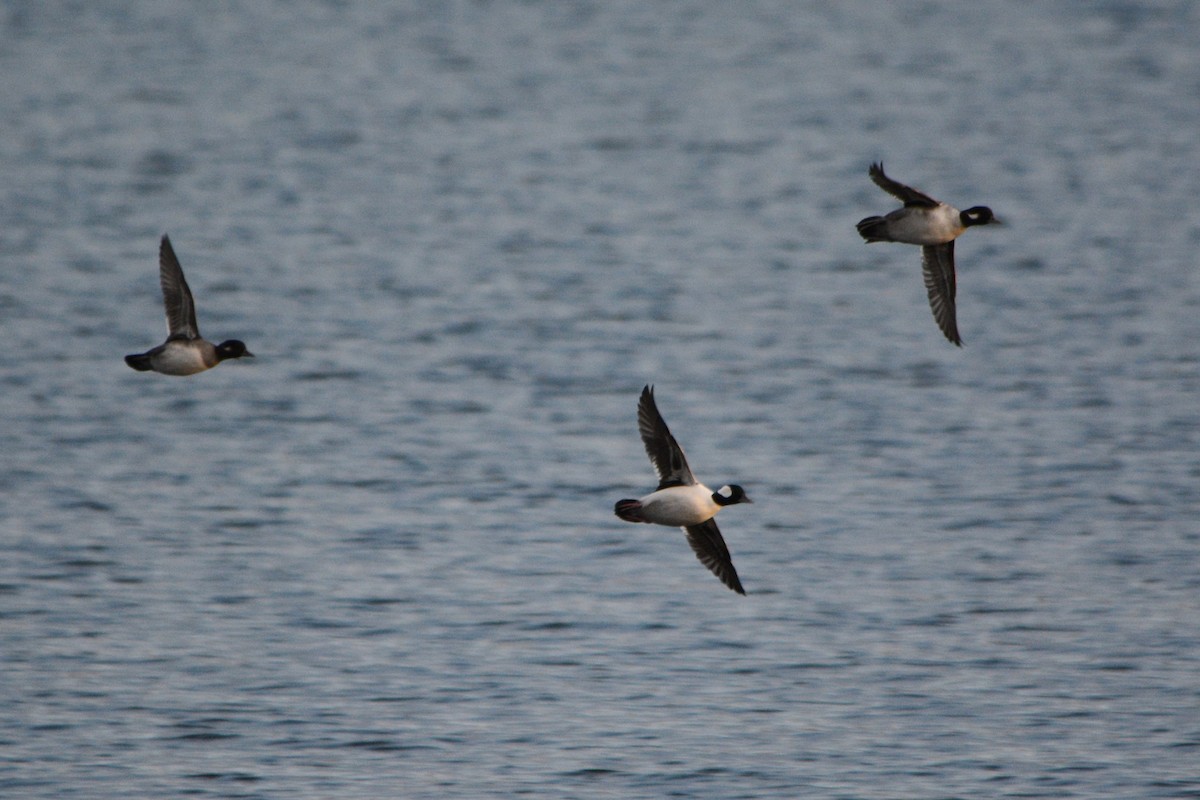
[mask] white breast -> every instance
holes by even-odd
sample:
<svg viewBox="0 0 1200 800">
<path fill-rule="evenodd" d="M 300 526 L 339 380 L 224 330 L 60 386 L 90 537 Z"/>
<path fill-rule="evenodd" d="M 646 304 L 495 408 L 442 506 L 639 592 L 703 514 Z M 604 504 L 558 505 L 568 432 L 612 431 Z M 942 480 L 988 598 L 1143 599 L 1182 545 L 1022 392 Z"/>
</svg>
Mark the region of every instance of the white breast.
<svg viewBox="0 0 1200 800">
<path fill-rule="evenodd" d="M 886 215 L 888 235 L 895 241 L 919 245 L 934 245 L 943 244 L 955 239 L 965 230 L 957 209 L 944 203 L 932 209 L 920 208 L 903 208 Z"/>
<path fill-rule="evenodd" d="M 197 342 L 172 341 L 167 344 L 163 351 L 155 355 L 152 359 L 152 364 L 155 370 L 161 373 L 173 375 L 191 375 L 208 369 L 210 366 Z"/>
<path fill-rule="evenodd" d="M 671 487 L 657 491 L 640 499 L 642 505 L 641 514 L 646 521 L 658 524 L 684 527 L 699 524 L 713 517 L 722 508 L 712 500 L 712 490 L 705 486 L 697 484 L 692 486 Z"/>
</svg>

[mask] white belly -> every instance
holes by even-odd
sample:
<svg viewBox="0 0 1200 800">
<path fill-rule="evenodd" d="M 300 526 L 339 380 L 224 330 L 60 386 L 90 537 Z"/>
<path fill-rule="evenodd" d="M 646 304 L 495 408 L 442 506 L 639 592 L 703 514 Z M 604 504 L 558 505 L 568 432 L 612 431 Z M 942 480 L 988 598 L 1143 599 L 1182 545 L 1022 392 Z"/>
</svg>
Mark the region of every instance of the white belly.
<svg viewBox="0 0 1200 800">
<path fill-rule="evenodd" d="M 152 364 L 155 370 L 161 373 L 172 375 L 191 375 L 208 369 L 209 365 L 200 349 L 189 343 L 174 341 L 167 344 L 163 351 L 152 357 Z"/>
<path fill-rule="evenodd" d="M 722 508 L 712 500 L 712 490 L 705 486 L 697 484 L 692 486 L 666 488 L 640 498 L 642 518 L 648 522 L 665 525 L 685 527 L 702 523 L 713 517 Z"/>
<path fill-rule="evenodd" d="M 925 246 L 943 244 L 954 240 L 965 230 L 957 210 L 947 205 L 943 204 L 935 208 L 929 209 L 903 208 L 893 212 L 884 217 L 887 221 L 887 232 L 893 241 Z"/>
</svg>

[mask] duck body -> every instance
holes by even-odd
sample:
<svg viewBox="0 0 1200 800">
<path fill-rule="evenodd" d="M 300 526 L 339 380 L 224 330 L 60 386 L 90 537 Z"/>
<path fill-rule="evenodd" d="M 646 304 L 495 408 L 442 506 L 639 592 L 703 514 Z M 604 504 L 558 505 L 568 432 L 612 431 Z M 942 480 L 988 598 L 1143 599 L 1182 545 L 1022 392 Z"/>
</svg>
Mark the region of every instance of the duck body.
<svg viewBox="0 0 1200 800">
<path fill-rule="evenodd" d="M 904 207 L 891 212 L 884 216 L 868 217 L 857 224 L 858 231 L 867 242 L 894 242 L 925 246 L 941 245 L 953 241 L 966 230 L 959 210 L 944 203 L 931 208 L 920 206 Z"/>
<path fill-rule="evenodd" d="M 168 236 L 164 235 L 161 240 L 159 257 L 160 275 L 160 286 L 163 296 L 168 332 L 168 337 L 164 343 L 145 352 L 125 356 L 125 363 L 136 371 L 153 371 L 172 376 L 187 376 L 208 370 L 225 360 L 253 356 L 241 340 L 227 340 L 215 345 L 203 338 L 199 333 L 193 297 Z"/>
<path fill-rule="evenodd" d="M 639 402 L 638 415 L 639 429 L 646 451 L 661 480 L 656 491 L 636 499 L 628 498 L 617 501 L 614 510 L 617 516 L 627 522 L 646 523 L 683 528 L 690 546 L 698 559 L 730 589 L 741 594 L 745 593 L 724 540 L 715 522 L 715 515 L 725 506 L 752 502 L 741 486 L 727 485 L 715 492 L 695 479 L 688 465 L 682 449 L 671 434 L 656 406 L 652 387 L 645 386 Z"/>
<path fill-rule="evenodd" d="M 968 227 L 1000 223 L 989 207 L 975 206 L 962 211 L 888 177 L 880 164 L 871 164 L 869 175 L 875 184 L 904 203 L 903 207 L 882 216 L 870 216 L 859 221 L 855 227 L 866 242 L 895 242 L 922 246 L 922 271 L 931 310 L 939 328 L 950 342 L 961 347 L 962 340 L 957 327 L 956 298 L 956 271 L 954 253 L 955 241 Z"/>
<path fill-rule="evenodd" d="M 657 490 L 635 501 L 623 501 L 624 507 L 618 505 L 617 513 L 623 520 L 679 527 L 685 527 L 702 523 L 714 517 L 723 507 L 713 500 L 714 492 L 702 484 L 698 483 L 690 486 L 671 486 Z"/>
<path fill-rule="evenodd" d="M 166 342 L 144 353 L 125 356 L 125 363 L 137 371 L 153 371 L 168 375 L 179 376 L 191 375 L 210 369 L 227 358 L 237 358 L 250 355 L 241 341 L 229 340 L 217 346 L 203 339 L 169 338 Z"/>
</svg>

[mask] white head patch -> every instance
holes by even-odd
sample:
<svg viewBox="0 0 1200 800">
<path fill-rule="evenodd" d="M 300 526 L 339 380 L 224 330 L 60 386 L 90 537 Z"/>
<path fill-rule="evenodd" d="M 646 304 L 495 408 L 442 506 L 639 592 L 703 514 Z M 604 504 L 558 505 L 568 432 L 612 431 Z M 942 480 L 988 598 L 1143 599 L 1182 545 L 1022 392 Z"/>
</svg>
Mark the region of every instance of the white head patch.
<svg viewBox="0 0 1200 800">
<path fill-rule="evenodd" d="M 720 488 L 717 493 L 721 496 L 727 499 L 731 499 L 733 496 L 733 490 L 729 485 L 725 485 Z"/>
</svg>

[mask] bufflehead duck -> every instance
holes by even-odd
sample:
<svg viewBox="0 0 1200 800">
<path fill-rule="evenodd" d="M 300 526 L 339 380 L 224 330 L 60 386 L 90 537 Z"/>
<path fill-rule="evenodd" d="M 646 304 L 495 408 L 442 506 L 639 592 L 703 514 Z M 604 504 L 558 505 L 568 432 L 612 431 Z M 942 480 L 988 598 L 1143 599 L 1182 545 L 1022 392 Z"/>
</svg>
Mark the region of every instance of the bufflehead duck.
<svg viewBox="0 0 1200 800">
<path fill-rule="evenodd" d="M 869 174 L 875 185 L 904 202 L 904 207 L 882 216 L 868 217 L 857 223 L 857 229 L 866 242 L 899 242 L 922 246 L 922 265 L 925 284 L 934 318 L 947 339 L 961 347 L 962 343 L 956 324 L 956 282 L 954 258 L 954 240 L 972 225 L 1001 224 L 989 207 L 977 206 L 961 211 L 887 177 L 881 163 L 870 165 Z"/>
<path fill-rule="evenodd" d="M 212 368 L 223 360 L 254 356 L 240 340 L 227 340 L 215 346 L 201 337 L 198 330 L 193 298 L 169 239 L 165 234 L 161 240 L 159 257 L 161 290 L 163 295 L 169 334 L 164 343 L 144 353 L 125 356 L 125 362 L 132 368 L 139 371 L 154 371 L 169 375 L 190 375 Z"/>
<path fill-rule="evenodd" d="M 660 479 L 657 490 L 639 499 L 622 499 L 615 504 L 615 514 L 625 521 L 650 523 L 684 528 L 690 545 L 700 561 L 728 587 L 739 594 L 745 594 L 725 543 L 713 518 L 724 506 L 752 502 L 739 485 L 725 485 L 715 492 L 697 481 L 688 465 L 682 449 L 675 440 L 657 409 L 652 386 L 645 386 L 638 404 L 638 428 L 647 453 Z"/>
</svg>

